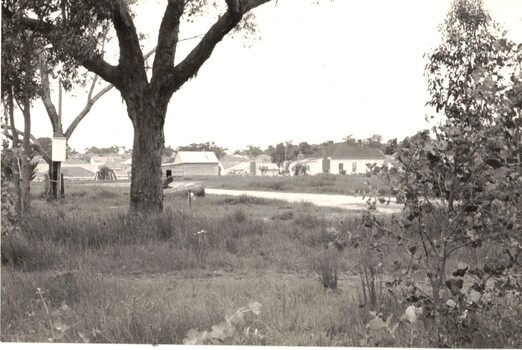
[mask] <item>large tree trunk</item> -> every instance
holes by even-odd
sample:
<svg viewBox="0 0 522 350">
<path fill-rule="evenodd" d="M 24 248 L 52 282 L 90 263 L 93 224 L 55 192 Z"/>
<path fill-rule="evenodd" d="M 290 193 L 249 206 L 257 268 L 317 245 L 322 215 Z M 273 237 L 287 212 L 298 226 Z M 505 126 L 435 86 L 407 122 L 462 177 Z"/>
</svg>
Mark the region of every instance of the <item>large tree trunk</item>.
<svg viewBox="0 0 522 350">
<path fill-rule="evenodd" d="M 129 115 L 133 121 L 134 131 L 134 137 L 132 155 L 131 190 L 130 195 L 130 208 L 131 212 L 162 212 L 163 206 L 163 194 L 161 176 L 161 157 L 164 146 L 164 134 L 163 130 L 168 100 L 164 99 L 160 102 L 156 99 L 150 98 L 149 93 L 144 93 L 131 100 L 127 100 L 127 107 Z"/>
</svg>

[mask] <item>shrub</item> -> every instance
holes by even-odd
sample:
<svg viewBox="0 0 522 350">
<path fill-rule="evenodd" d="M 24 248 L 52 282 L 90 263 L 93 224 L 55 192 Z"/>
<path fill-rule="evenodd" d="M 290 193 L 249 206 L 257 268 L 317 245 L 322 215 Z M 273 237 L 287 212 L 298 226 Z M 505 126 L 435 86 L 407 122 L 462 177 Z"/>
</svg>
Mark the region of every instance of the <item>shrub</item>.
<svg viewBox="0 0 522 350">
<path fill-rule="evenodd" d="M 312 267 L 314 271 L 318 273 L 320 281 L 325 288 L 330 289 L 337 289 L 338 280 L 339 260 L 339 252 L 333 247 L 329 246 L 328 248 L 321 252 L 316 255 L 312 263 Z"/>
</svg>

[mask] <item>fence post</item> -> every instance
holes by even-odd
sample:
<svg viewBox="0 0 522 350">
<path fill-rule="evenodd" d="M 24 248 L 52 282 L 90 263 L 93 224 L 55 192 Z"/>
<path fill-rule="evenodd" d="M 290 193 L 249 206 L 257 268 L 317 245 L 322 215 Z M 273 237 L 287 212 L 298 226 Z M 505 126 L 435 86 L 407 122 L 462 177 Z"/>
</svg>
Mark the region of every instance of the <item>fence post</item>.
<svg viewBox="0 0 522 350">
<path fill-rule="evenodd" d="M 191 190 L 189 190 L 187 191 L 188 195 L 188 205 L 190 209 L 191 206 L 192 197 L 191 199 L 192 196 L 190 195 L 192 194 Z"/>
</svg>

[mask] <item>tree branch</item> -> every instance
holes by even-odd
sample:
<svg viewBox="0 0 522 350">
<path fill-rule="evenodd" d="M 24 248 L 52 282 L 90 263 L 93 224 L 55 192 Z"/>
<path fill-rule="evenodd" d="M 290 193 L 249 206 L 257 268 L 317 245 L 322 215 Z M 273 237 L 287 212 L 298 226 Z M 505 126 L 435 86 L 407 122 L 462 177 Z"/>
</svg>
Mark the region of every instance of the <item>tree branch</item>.
<svg viewBox="0 0 522 350">
<path fill-rule="evenodd" d="M 471 245 L 480 241 L 481 241 L 493 238 L 504 235 L 507 235 L 517 231 L 522 232 L 522 227 L 518 227 L 504 232 L 498 233 L 483 237 L 472 240 L 452 248 L 445 254 L 445 258 L 446 257 L 450 256 L 450 254 L 459 249 L 466 246 Z"/>
<path fill-rule="evenodd" d="M 33 142 L 32 147 L 38 151 L 38 152 L 49 165 L 52 161 L 50 156 L 37 139 L 31 134 L 29 134 L 30 140 Z M 9 126 L 2 122 L 1 127 L 5 130 L 9 130 L 10 128 Z M 22 131 L 15 129 L 15 132 L 19 135 L 23 137 L 25 135 Z M 15 140 L 13 136 L 6 133 L 5 135 L 14 142 L 15 142 Z M 19 145 L 22 142 L 19 140 L 16 141 Z"/>
<path fill-rule="evenodd" d="M 160 26 L 158 38 L 157 52 L 154 59 L 151 83 L 154 85 L 157 77 L 161 77 L 166 69 L 173 67 L 179 32 L 180 18 L 183 13 L 185 5 L 185 1 L 181 0 L 169 0 Z"/>
<path fill-rule="evenodd" d="M 95 102 L 114 87 L 114 85 L 110 84 L 105 87 L 100 91 L 93 97 L 92 96 L 93 91 L 97 80 L 97 76 L 95 76 L 89 92 L 87 102 L 83 110 L 79 114 L 73 121 L 67 129 L 64 135 L 68 141 L 75 129 L 88 113 L 91 109 Z M 146 61 L 155 51 L 156 53 L 156 48 L 151 49 L 144 57 Z"/>
<path fill-rule="evenodd" d="M 228 9 L 208 31 L 204 36 L 196 47 L 189 53 L 185 59 L 173 68 L 165 75 L 163 79 L 167 93 L 171 94 L 180 88 L 184 83 L 197 74 L 198 71 L 203 64 L 211 55 L 215 47 L 241 20 L 244 14 L 256 7 L 261 5 L 271 0 L 250 0 L 246 1 L 236 0 L 226 0 Z"/>
<path fill-rule="evenodd" d="M 52 44 L 54 49 L 65 52 L 73 58 L 80 64 L 90 71 L 94 72 L 105 80 L 117 86 L 121 86 L 119 68 L 111 65 L 104 60 L 101 54 L 94 52 L 85 41 L 78 37 L 72 44 L 67 44 L 63 39 L 63 32 L 54 25 L 40 19 L 34 19 L 22 16 L 16 18 L 17 25 L 42 35 Z M 2 7 L 2 20 L 10 20 L 17 15 L 3 4 Z M 86 50 L 92 54 L 85 54 Z M 69 45 L 74 45 L 74 48 Z"/>
<path fill-rule="evenodd" d="M 123 84 L 148 82 L 144 62 L 144 58 L 140 47 L 138 35 L 125 0 L 112 0 L 112 21 L 117 35 L 119 46 L 119 63 L 118 68 Z M 119 86 L 109 80 L 119 89 Z"/>
<path fill-rule="evenodd" d="M 64 135 L 66 138 L 68 140 L 78 125 L 84 118 L 88 114 L 95 102 L 115 86 L 111 84 L 108 85 L 94 96 L 93 99 L 89 98 L 85 107 L 73 121 L 67 129 Z"/>
<path fill-rule="evenodd" d="M 61 127 L 62 126 L 58 125 L 59 117 L 50 96 L 49 70 L 43 52 L 39 56 L 40 69 L 41 81 L 41 98 L 46 110 L 52 125 L 53 133 L 59 132 Z"/>
</svg>

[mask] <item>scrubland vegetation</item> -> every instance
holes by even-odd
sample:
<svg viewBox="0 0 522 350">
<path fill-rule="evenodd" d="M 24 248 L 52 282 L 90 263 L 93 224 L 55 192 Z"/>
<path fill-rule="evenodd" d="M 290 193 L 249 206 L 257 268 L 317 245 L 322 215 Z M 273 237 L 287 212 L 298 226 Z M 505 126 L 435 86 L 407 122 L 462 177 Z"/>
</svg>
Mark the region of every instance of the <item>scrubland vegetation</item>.
<svg viewBox="0 0 522 350">
<path fill-rule="evenodd" d="M 296 204 L 245 197 L 208 197 L 194 201 L 189 209 L 184 196 L 167 195 L 165 214 L 150 216 L 128 216 L 127 189 L 78 186 L 70 186 L 64 204 L 51 204 L 41 199 L 34 198 L 34 214 L 22 224 L 20 233 L 12 232 L 2 238 L 2 342 L 48 342 L 162 343 L 204 343 L 202 331 L 214 332 L 216 343 L 245 344 L 339 346 L 389 345 L 400 346 L 433 346 L 432 320 L 419 314 L 419 322 L 410 324 L 404 315 L 410 304 L 420 305 L 409 292 L 413 286 L 428 292 L 426 279 L 394 239 L 373 237 L 361 214 L 316 207 L 306 203 Z M 444 324 L 449 344 L 459 346 L 520 347 L 520 322 L 516 316 L 522 309 L 519 299 L 508 293 L 504 296 L 490 295 L 496 302 L 478 314 L 473 314 L 473 327 L 456 333 L 454 324 Z M 453 268 L 494 258 L 500 251 L 493 246 L 464 251 L 449 262 Z M 224 317 L 232 317 L 237 310 L 242 310 L 240 319 L 228 328 Z M 261 304 L 259 314 L 244 312 L 254 301 Z M 392 315 L 387 329 L 376 323 L 380 312 L 385 321 Z M 398 277 L 410 282 L 399 286 Z"/>
<path fill-rule="evenodd" d="M 69 186 L 64 203 L 46 202 L 33 186 L 31 199 L 25 196 L 26 210 L 15 213 L 10 184 L 19 182 L 2 167 L 2 237 L 1 342 L 62 342 L 352 346 L 522 348 L 522 239 L 522 45 L 509 41 L 478 0 L 454 0 L 441 31 L 443 43 L 427 54 L 428 105 L 446 117 L 438 124 L 401 141 L 392 150 L 397 167 L 370 165 L 367 180 L 353 176 L 309 176 L 286 178 L 219 178 L 207 187 L 281 191 L 363 194 L 369 210 L 353 212 L 253 198 L 207 196 L 187 205 L 186 194 L 169 194 L 163 199 L 159 190 L 159 170 L 142 171 L 138 176 L 152 179 L 147 186 L 127 188 Z M 402 208 L 400 213 L 385 215 L 376 210 L 377 204 L 389 202 L 391 195 Z M 140 148 L 138 159 L 142 159 L 148 148 Z"/>
</svg>

